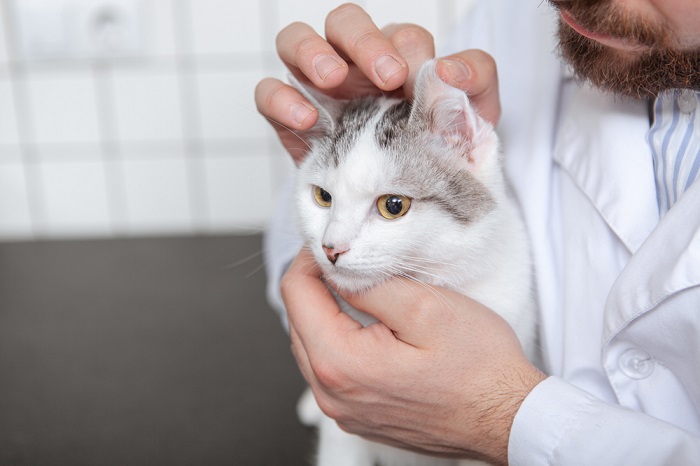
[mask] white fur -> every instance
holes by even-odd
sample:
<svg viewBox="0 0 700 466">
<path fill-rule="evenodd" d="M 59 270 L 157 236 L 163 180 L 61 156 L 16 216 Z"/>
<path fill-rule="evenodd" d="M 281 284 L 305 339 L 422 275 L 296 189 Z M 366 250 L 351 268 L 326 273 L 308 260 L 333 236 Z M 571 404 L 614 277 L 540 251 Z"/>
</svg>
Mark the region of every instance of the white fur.
<svg viewBox="0 0 700 466">
<path fill-rule="evenodd" d="M 466 225 L 457 221 L 448 213 L 429 203 L 413 202 L 406 216 L 393 220 L 381 218 L 376 208 L 376 199 L 383 194 L 397 194 L 391 175 L 399 169 L 391 165 L 391 158 L 383 156 L 370 129 L 359 136 L 356 144 L 336 168 L 317 169 L 315 164 L 306 162 L 299 167 L 296 192 L 296 209 L 302 234 L 327 279 L 337 287 L 356 292 L 378 285 L 391 276 L 407 273 L 419 281 L 452 289 L 478 300 L 504 317 L 514 329 L 528 355 L 536 359 L 535 312 L 527 237 L 517 209 L 509 196 L 501 169 L 496 133 L 466 104 L 468 113 L 462 118 L 453 115 L 467 102 L 464 94 L 446 85 L 441 88 L 434 75 L 419 77 L 417 95 L 428 105 L 440 105 L 448 98 L 444 113 L 447 119 L 469 125 L 460 129 L 474 140 L 469 157 L 453 162 L 456 170 L 467 170 L 487 189 L 495 202 L 495 207 L 476 221 Z M 377 462 L 384 466 L 414 465 L 418 466 L 455 464 L 454 461 L 430 458 L 371 443 L 342 432 L 333 421 L 323 415 L 308 393 L 299 403 L 299 413 L 304 422 L 319 426 L 318 466 L 369 466 Z M 328 189 L 333 197 L 330 208 L 321 207 L 315 202 L 312 189 L 314 185 Z M 327 259 L 321 244 L 343 245 L 349 248 L 333 265 Z M 365 325 L 375 320 L 348 308 L 351 315 Z M 455 135 L 451 133 L 443 141 L 453 145 Z M 431 86 L 440 92 L 431 94 Z M 384 107 L 394 103 L 386 99 Z M 407 270 L 406 260 L 412 264 Z"/>
</svg>

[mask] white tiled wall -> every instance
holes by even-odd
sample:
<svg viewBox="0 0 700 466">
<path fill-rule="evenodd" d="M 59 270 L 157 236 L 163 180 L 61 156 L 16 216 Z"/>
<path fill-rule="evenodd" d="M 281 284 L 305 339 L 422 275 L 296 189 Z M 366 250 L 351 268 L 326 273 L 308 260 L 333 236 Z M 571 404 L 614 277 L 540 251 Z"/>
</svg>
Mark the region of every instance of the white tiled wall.
<svg viewBox="0 0 700 466">
<path fill-rule="evenodd" d="M 19 3 L 30 0 L 0 0 L 0 240 L 43 238 L 125 236 L 160 234 L 181 234 L 259 230 L 265 225 L 274 203 L 274 192 L 291 166 L 265 121 L 256 112 L 253 97 L 254 85 L 265 75 L 285 76 L 274 52 L 275 34 L 291 21 L 306 21 L 322 33 L 325 14 L 342 2 L 335 0 L 90 0 L 94 2 L 138 2 L 145 27 L 141 51 L 111 58 L 57 56 L 40 59 L 20 53 L 21 22 L 15 21 Z M 473 0 L 445 0 L 438 2 L 395 0 L 360 0 L 380 26 L 390 22 L 417 22 L 434 32 L 439 47 L 453 23 Z M 87 0 L 43 0 L 78 4 Z"/>
</svg>

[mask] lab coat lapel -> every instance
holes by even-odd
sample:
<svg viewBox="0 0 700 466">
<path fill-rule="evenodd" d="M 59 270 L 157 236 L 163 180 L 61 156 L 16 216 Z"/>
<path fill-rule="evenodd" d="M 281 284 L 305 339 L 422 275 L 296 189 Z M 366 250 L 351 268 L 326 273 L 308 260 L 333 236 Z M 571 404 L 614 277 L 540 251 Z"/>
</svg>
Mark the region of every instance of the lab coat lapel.
<svg viewBox="0 0 700 466">
<path fill-rule="evenodd" d="M 658 222 L 658 209 L 655 194 L 653 168 L 649 147 L 645 137 L 649 127 L 646 104 L 639 101 L 624 100 L 609 94 L 604 94 L 584 84 L 575 90 L 566 107 L 562 109 L 561 128 L 554 152 L 556 160 L 583 192 L 612 230 L 632 254 L 637 250 Z"/>
<path fill-rule="evenodd" d="M 700 261 L 700 183 L 694 183 L 666 215 L 631 259 L 613 286 L 606 304 L 605 322 L 603 342 L 607 343 L 633 320 L 656 307 L 660 303 L 674 294 L 695 286 L 700 285 L 700 268 L 696 266 Z"/>
</svg>

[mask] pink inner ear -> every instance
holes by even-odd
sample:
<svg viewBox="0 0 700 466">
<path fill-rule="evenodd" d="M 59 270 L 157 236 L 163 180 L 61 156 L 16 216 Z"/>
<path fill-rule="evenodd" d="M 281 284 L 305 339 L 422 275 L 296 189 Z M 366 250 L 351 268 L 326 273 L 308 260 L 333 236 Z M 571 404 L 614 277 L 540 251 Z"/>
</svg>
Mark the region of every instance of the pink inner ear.
<svg viewBox="0 0 700 466">
<path fill-rule="evenodd" d="M 471 141 L 474 135 L 473 128 L 473 121 L 468 121 L 470 120 L 464 109 L 453 108 L 455 109 L 445 110 L 441 111 L 437 109 L 439 113 L 433 121 L 433 125 L 432 129 L 434 133 L 438 134 L 449 144 L 453 146 L 462 144 L 466 141 Z"/>
</svg>

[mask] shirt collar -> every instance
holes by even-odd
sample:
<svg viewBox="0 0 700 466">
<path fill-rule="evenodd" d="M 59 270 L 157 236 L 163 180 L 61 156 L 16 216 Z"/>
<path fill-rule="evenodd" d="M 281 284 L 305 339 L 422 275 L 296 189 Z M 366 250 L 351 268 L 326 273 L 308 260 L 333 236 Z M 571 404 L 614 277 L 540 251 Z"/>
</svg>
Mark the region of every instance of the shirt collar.
<svg viewBox="0 0 700 466">
<path fill-rule="evenodd" d="M 580 84 L 570 79 L 565 81 L 560 123 L 555 139 L 554 158 L 579 187 L 631 253 L 637 250 L 657 224 L 659 220 L 652 163 L 648 144 L 645 137 L 649 127 L 647 108 L 644 101 L 625 99 L 599 91 L 586 84 Z"/>
</svg>

